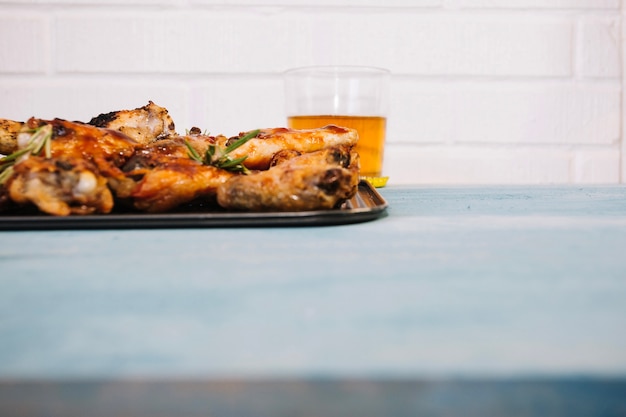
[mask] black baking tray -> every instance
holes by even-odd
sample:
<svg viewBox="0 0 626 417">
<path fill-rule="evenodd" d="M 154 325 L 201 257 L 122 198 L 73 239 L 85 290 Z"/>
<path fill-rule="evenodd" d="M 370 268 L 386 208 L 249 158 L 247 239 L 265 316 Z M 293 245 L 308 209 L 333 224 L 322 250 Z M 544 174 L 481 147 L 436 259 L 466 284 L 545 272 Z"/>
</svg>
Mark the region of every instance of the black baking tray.
<svg viewBox="0 0 626 417">
<path fill-rule="evenodd" d="M 44 214 L 32 214 L 24 215 L 16 214 L 0 215 L 0 230 L 8 231 L 33 230 L 81 230 L 104 229 L 137 229 L 182 228 L 239 227 L 315 226 L 322 226 L 350 224 L 375 220 L 386 213 L 387 203 L 374 187 L 363 179 L 358 186 L 358 190 L 355 196 L 336 209 L 294 212 L 243 212 L 217 211 L 213 208 L 199 208 L 191 211 L 150 214 L 136 212 L 128 213 L 114 213 L 95 215 L 52 216 Z"/>
</svg>

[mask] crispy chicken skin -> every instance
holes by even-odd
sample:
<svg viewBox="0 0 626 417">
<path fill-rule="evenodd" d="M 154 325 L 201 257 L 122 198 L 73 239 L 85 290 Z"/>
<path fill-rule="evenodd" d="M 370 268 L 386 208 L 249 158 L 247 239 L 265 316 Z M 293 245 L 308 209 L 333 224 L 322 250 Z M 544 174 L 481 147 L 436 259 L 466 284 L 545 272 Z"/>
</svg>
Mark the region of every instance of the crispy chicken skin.
<svg viewBox="0 0 626 417">
<path fill-rule="evenodd" d="M 147 105 L 133 110 L 122 110 L 101 114 L 91 119 L 88 124 L 98 127 L 111 129 L 119 131 L 123 133 L 137 142 L 143 144 L 170 136 L 176 134 L 174 122 L 166 109 L 157 105 L 151 101 Z"/>
<path fill-rule="evenodd" d="M 214 202 L 218 186 L 236 174 L 216 167 L 204 165 L 188 157 L 183 138 L 178 137 L 152 143 L 137 150 L 136 154 L 124 165 L 124 170 L 128 178 L 134 181 L 134 186 L 125 193 L 118 192 L 118 197 L 129 198 L 136 209 L 151 213 L 164 212 L 194 200 L 203 199 Z"/>
<path fill-rule="evenodd" d="M 27 123 L 28 127 L 35 128 L 48 124 L 52 126 L 51 157 L 61 159 L 77 159 L 81 158 L 91 162 L 95 165 L 99 173 L 108 178 L 123 180 L 124 174 L 119 167 L 124 164 L 126 160 L 132 156 L 138 145 L 135 141 L 115 130 L 97 128 L 86 124 L 58 119 L 48 121 L 31 118 Z M 19 142 L 23 141 L 20 137 Z"/>
<path fill-rule="evenodd" d="M 357 130 L 331 125 L 316 129 L 298 130 L 286 128 L 261 129 L 260 133 L 254 138 L 235 150 L 230 154 L 234 159 L 247 155 L 244 165 L 249 169 L 260 170 L 265 170 L 269 168 L 273 156 L 280 151 L 284 150 L 295 151 L 301 153 L 308 153 L 326 148 L 344 145 L 355 145 L 358 140 Z M 216 145 L 224 147 L 239 137 L 228 139 L 221 136 L 215 138 Z M 247 132 L 241 132 L 238 137 L 244 136 Z"/>
<path fill-rule="evenodd" d="M 105 128 L 121 132 L 138 143 L 146 143 L 173 135 L 176 135 L 174 122 L 166 109 L 157 105 L 150 100 L 147 105 L 131 110 L 122 110 L 104 113 L 92 118 L 87 124 L 101 128 Z M 23 122 L 4 119 L 0 119 L 0 154 L 7 155 L 18 150 L 17 136 L 24 124 Z"/>
<path fill-rule="evenodd" d="M 356 194 L 359 178 L 358 154 L 352 151 L 350 146 L 338 146 L 287 158 L 280 160 L 278 164 L 265 171 L 261 171 L 247 176 L 235 176 L 218 187 L 217 196 L 219 205 L 228 209 L 254 211 L 298 211 L 330 209 Z"/>
<path fill-rule="evenodd" d="M 8 192 L 14 203 L 21 204 L 33 203 L 43 212 L 54 215 L 64 216 L 74 214 L 109 213 L 113 207 L 113 197 L 109 189 L 105 178 L 97 174 L 96 169 L 93 165 L 84 159 L 76 158 L 62 160 L 32 156 L 14 166 L 14 174 L 10 179 L 7 185 Z"/>
<path fill-rule="evenodd" d="M 137 144 L 119 132 L 95 127 L 89 125 L 57 119 L 48 121 L 30 118 L 25 125 L 28 129 L 18 134 L 18 149 L 26 146 L 31 137 L 33 130 L 45 126 L 51 126 L 50 149 L 50 157 L 30 155 L 20 158 L 13 167 L 13 173 L 4 185 L 11 199 L 18 204 L 32 203 L 45 213 L 56 215 L 107 213 L 111 211 L 114 202 L 111 190 L 122 186 L 129 181 L 119 167 L 133 154 Z"/>
<path fill-rule="evenodd" d="M 22 128 L 23 124 L 22 122 L 14 121 L 6 119 L 0 119 L 0 154 L 7 155 L 16 151 L 17 149 L 17 136 Z"/>
</svg>

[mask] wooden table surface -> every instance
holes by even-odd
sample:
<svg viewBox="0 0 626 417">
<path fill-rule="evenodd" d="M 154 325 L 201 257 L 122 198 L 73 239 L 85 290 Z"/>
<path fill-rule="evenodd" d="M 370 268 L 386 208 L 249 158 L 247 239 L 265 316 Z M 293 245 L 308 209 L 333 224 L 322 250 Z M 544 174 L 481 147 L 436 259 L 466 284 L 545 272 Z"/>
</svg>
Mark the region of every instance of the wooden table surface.
<svg viewBox="0 0 626 417">
<path fill-rule="evenodd" d="M 128 389 L 141 399 L 162 398 L 154 384 L 191 384 L 202 398 L 223 403 L 225 397 L 214 393 L 235 386 L 241 400 L 227 402 L 218 415 L 352 415 L 357 403 L 376 413 L 376 404 L 395 403 L 388 415 L 413 415 L 424 403 L 390 400 L 435 383 L 449 395 L 448 407 L 472 416 L 467 397 L 478 386 L 464 381 L 483 381 L 487 393 L 497 393 L 508 380 L 515 399 L 553 398 L 544 403 L 544 415 L 563 415 L 605 404 L 605 415 L 626 415 L 626 186 L 388 187 L 378 190 L 389 204 L 385 217 L 353 225 L 305 227 L 0 232 L 0 410 L 25 410 L 24 403 L 41 404 L 31 415 L 55 415 L 52 404 L 77 404 L 76 390 L 91 386 L 101 400 L 119 401 Z M 510 415 L 540 415 L 532 407 L 513 413 L 510 402 L 491 409 L 482 402 L 475 416 L 503 409 Z M 355 401 L 331 408 L 333 393 L 361 393 Z M 327 404 L 327 411 L 296 414 L 297 404 Z M 251 414 L 242 411 L 245 400 L 261 397 L 267 400 Z M 429 415 L 451 415 L 431 399 Z M 588 384 L 586 397 L 573 394 L 581 381 Z M 129 407 L 124 415 L 161 415 L 153 410 L 145 414 Z M 585 403 L 569 409 L 562 404 L 575 397 Z M 538 387 L 551 388 L 552 398 Z M 406 389 L 393 391 L 394 381 Z M 69 407 L 60 414 L 73 415 Z"/>
</svg>

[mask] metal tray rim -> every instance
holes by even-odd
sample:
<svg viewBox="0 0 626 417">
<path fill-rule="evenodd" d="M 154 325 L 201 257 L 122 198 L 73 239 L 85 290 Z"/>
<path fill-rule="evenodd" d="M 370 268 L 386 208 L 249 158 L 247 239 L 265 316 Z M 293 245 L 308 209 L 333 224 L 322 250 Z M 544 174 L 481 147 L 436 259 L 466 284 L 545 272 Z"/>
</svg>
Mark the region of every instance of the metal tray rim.
<svg viewBox="0 0 626 417">
<path fill-rule="evenodd" d="M 0 231 L 55 230 L 129 229 L 235 227 L 317 226 L 325 226 L 358 223 L 373 220 L 385 214 L 388 204 L 372 185 L 361 179 L 356 196 L 349 200 L 344 208 L 326 210 L 291 212 L 221 212 L 203 211 L 179 213 L 162 213 L 156 214 L 134 213 L 74 216 L 24 215 L 0 215 Z"/>
</svg>

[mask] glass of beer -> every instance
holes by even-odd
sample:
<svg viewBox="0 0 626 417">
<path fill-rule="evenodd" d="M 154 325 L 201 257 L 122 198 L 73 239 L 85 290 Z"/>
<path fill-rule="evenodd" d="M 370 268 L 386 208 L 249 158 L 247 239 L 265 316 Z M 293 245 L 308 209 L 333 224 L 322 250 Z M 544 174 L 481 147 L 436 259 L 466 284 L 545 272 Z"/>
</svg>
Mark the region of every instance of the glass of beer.
<svg viewBox="0 0 626 417">
<path fill-rule="evenodd" d="M 322 127 L 331 124 L 356 129 L 359 135 L 356 150 L 360 157 L 360 176 L 367 178 L 381 178 L 383 173 L 383 164 L 390 72 L 384 68 L 353 66 L 314 66 L 288 70 L 284 74 L 287 121 L 289 127 L 295 129 L 305 129 Z"/>
</svg>

